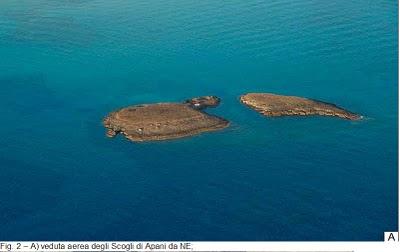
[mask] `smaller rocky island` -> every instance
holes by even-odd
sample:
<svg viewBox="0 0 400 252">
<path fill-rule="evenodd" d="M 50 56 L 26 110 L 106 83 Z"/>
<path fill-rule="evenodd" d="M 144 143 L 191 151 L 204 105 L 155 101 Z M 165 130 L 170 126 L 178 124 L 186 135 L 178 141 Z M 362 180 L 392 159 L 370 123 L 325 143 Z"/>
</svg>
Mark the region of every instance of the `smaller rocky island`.
<svg viewBox="0 0 400 252">
<path fill-rule="evenodd" d="M 111 113 L 103 119 L 103 124 L 107 130 L 106 136 L 113 137 L 120 133 L 130 140 L 138 142 L 148 141 L 166 140 L 196 135 L 205 132 L 220 130 L 229 126 L 229 121 L 219 117 L 208 114 L 201 110 L 210 107 L 215 107 L 219 105 L 220 99 L 214 96 L 205 96 L 187 100 L 183 103 L 166 103 L 146 104 L 127 107 Z"/>
<path fill-rule="evenodd" d="M 286 96 L 267 93 L 248 93 L 240 97 L 240 101 L 245 105 L 254 110 L 268 117 L 289 116 L 309 116 L 313 115 L 337 117 L 350 120 L 358 120 L 362 118 L 361 116 L 339 107 L 334 104 L 324 102 L 316 100 L 293 96 Z"/>
<path fill-rule="evenodd" d="M 220 103 L 221 99 L 215 96 L 201 96 L 203 97 L 198 97 L 190 99 L 185 101 L 185 104 L 187 104 L 191 106 L 192 108 L 199 109 L 212 108 L 217 107 Z"/>
</svg>

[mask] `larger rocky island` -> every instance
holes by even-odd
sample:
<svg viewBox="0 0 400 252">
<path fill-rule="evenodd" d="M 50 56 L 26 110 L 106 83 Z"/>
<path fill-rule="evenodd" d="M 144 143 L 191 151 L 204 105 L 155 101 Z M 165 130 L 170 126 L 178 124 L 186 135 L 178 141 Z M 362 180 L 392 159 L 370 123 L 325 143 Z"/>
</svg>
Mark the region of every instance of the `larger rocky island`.
<svg viewBox="0 0 400 252">
<path fill-rule="evenodd" d="M 219 117 L 207 114 L 202 110 L 208 107 L 215 107 L 219 105 L 220 99 L 214 96 L 205 96 L 188 100 L 183 103 L 161 103 L 130 106 L 111 113 L 102 121 L 107 130 L 107 137 L 113 137 L 120 133 L 130 140 L 139 142 L 172 139 L 190 136 L 206 132 L 218 130 L 225 128 L 229 126 L 229 121 Z"/>
<path fill-rule="evenodd" d="M 288 116 L 308 116 L 312 115 L 329 116 L 337 117 L 350 120 L 358 120 L 362 118 L 361 116 L 339 107 L 333 104 L 311 99 L 293 96 L 286 96 L 267 93 L 248 93 L 240 97 L 240 101 L 245 105 L 264 115 L 269 117 Z"/>
</svg>

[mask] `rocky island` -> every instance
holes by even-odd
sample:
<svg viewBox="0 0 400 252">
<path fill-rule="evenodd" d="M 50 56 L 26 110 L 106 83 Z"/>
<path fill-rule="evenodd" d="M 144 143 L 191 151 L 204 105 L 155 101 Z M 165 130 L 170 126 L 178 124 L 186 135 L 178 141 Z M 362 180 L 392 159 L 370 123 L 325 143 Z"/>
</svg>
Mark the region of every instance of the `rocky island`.
<svg viewBox="0 0 400 252">
<path fill-rule="evenodd" d="M 361 116 L 348 111 L 333 104 L 311 99 L 293 96 L 286 96 L 267 93 L 248 93 L 240 97 L 240 101 L 247 106 L 266 116 L 272 117 L 285 116 L 307 116 L 311 115 L 330 116 L 351 120 L 358 120 L 362 118 Z"/>
<path fill-rule="evenodd" d="M 229 121 L 219 117 L 207 114 L 202 110 L 208 107 L 215 107 L 219 105 L 220 99 L 214 96 L 205 96 L 187 100 L 183 103 L 161 103 L 130 106 L 111 113 L 103 119 L 103 125 L 107 128 L 107 137 L 113 137 L 120 133 L 130 140 L 140 142 L 145 141 L 166 140 L 190 136 L 206 132 L 218 130 L 225 128 L 229 126 Z"/>
</svg>

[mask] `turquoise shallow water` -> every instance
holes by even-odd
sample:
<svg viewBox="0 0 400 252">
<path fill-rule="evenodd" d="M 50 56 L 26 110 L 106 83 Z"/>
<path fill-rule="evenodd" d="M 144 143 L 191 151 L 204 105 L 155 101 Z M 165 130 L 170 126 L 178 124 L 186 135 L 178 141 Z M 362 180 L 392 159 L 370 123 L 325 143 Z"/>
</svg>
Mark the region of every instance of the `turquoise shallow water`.
<svg viewBox="0 0 400 252">
<path fill-rule="evenodd" d="M 99 0 L 30 1 L 2 0 L 0 4 L 0 110 L 2 117 L 0 143 L 0 240 L 382 240 L 384 231 L 397 230 L 397 126 L 397 59 L 397 0 L 320 1 L 316 0 L 235 1 Z M 216 95 L 222 98 L 222 105 L 211 112 L 233 121 L 230 129 L 180 140 L 156 143 L 134 144 L 119 138 L 111 140 L 105 137 L 101 121 L 108 112 L 122 106 L 146 102 L 179 101 L 198 95 Z M 364 115 L 366 119 L 360 122 L 318 117 L 266 119 L 239 104 L 238 96 L 251 90 L 309 97 L 332 102 Z"/>
</svg>

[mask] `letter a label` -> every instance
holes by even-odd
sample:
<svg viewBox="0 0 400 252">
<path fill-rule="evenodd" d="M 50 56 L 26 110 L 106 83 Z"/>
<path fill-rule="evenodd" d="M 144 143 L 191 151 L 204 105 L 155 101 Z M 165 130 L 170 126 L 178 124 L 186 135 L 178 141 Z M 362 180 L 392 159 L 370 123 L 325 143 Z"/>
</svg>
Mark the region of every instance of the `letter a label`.
<svg viewBox="0 0 400 252">
<path fill-rule="evenodd" d="M 388 242 L 398 242 L 399 240 L 399 233 L 397 232 L 385 232 L 384 234 L 385 240 L 383 241 Z"/>
</svg>

